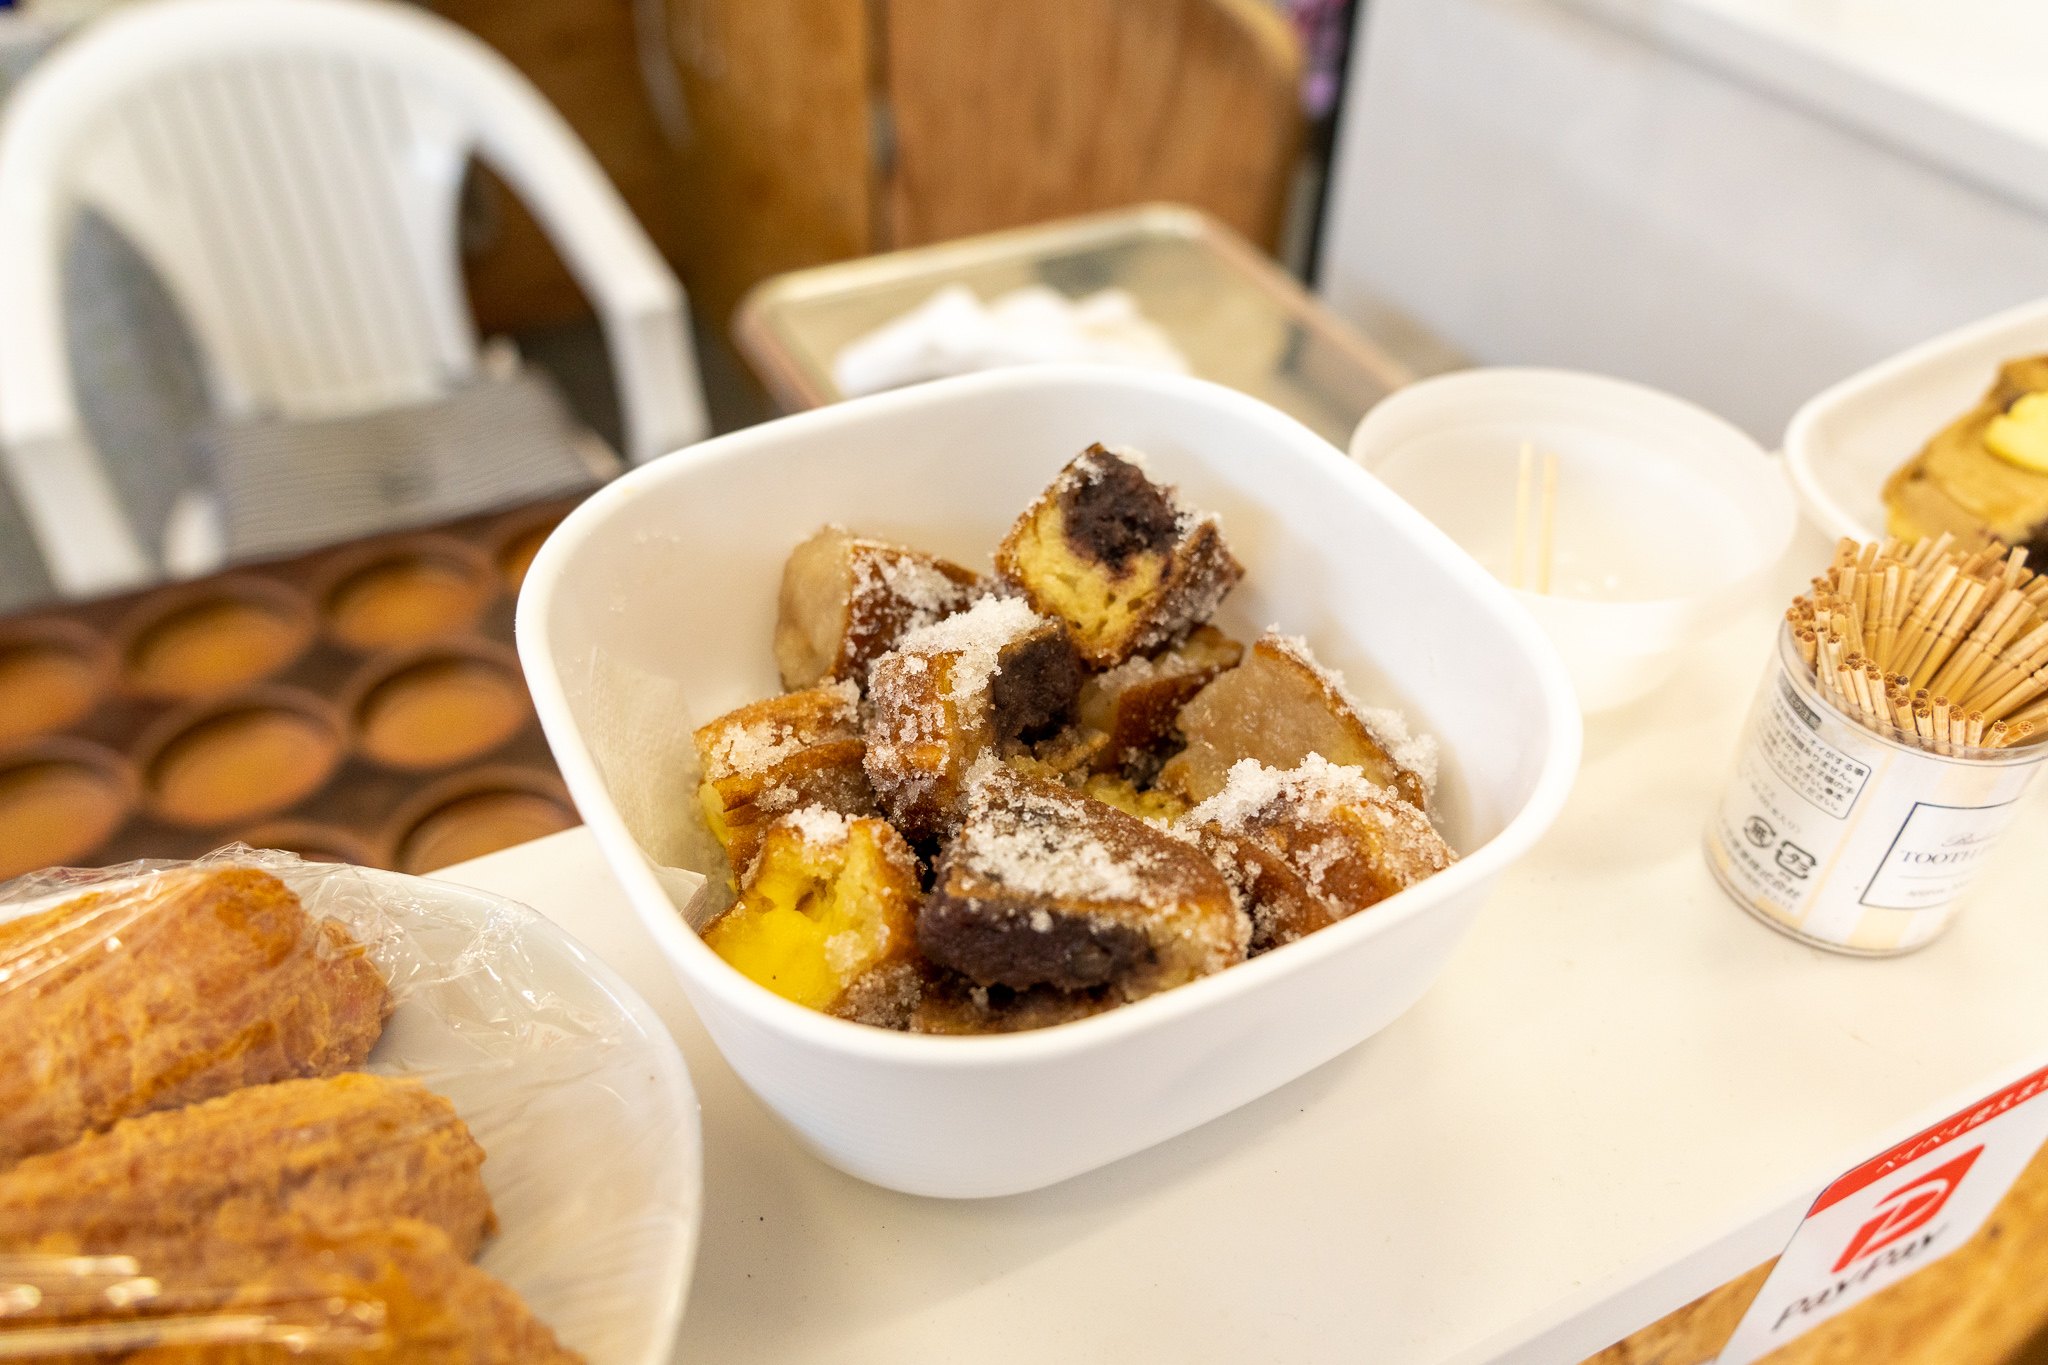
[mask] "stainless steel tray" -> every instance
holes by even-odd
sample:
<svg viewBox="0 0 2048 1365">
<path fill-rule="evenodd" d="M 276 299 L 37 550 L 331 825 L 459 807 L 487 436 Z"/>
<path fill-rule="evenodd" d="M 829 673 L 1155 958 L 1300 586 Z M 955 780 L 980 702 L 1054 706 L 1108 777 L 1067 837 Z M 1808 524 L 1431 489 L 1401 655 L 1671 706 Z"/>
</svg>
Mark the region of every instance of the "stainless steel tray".
<svg viewBox="0 0 2048 1365">
<path fill-rule="evenodd" d="M 1381 397 L 1417 377 L 1408 367 L 1345 323 L 1236 233 L 1195 208 L 1156 204 L 921 247 L 779 275 L 756 286 L 742 302 L 732 325 L 736 344 L 784 412 L 821 406 L 843 398 L 831 379 L 831 360 L 843 345 L 923 302 L 944 284 L 964 283 L 985 300 L 1029 284 L 1045 284 L 1075 298 L 1110 286 L 1127 290 L 1185 354 L 1196 374 L 1270 402 L 1343 448 L 1360 417 Z"/>
</svg>

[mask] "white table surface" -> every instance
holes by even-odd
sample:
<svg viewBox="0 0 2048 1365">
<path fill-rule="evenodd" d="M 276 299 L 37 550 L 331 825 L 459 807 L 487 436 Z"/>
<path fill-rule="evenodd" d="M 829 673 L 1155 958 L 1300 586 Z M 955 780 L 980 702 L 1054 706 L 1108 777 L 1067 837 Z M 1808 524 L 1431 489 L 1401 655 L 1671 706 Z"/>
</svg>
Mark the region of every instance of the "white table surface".
<svg viewBox="0 0 2048 1365">
<path fill-rule="evenodd" d="M 1812 1199 L 1832 1177 L 2048 1059 L 2047 783 L 2036 790 L 1949 935 L 1914 956 L 1877 962 L 1832 956 L 1780 936 L 1737 909 L 1708 877 L 1699 840 L 1767 654 L 1773 620 L 1762 611 L 1694 651 L 1686 675 L 1650 699 L 1589 723 L 1581 780 L 1555 829 L 1507 875 L 1438 984 L 1406 1015 L 1369 1041 L 1270 1095 L 1171 1142 L 1047 1190 L 985 1202 L 944 1202 L 889 1193 L 839 1173 L 802 1151 L 725 1066 L 585 830 L 573 830 L 437 874 L 525 901 L 571 932 L 639 989 L 681 1043 L 704 1109 L 706 1221 L 676 1359 L 682 1362 L 1205 1361 L 1574 1362 L 1777 1253 Z M 1794 581 L 1826 552 L 1809 536 Z"/>
</svg>

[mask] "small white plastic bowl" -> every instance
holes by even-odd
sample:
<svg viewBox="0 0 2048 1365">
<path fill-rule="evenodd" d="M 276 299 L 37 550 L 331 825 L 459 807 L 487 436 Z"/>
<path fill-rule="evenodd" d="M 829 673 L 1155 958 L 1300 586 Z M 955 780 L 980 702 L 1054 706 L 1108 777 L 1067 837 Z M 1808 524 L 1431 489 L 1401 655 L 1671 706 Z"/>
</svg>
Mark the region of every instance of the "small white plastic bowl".
<svg viewBox="0 0 2048 1365">
<path fill-rule="evenodd" d="M 1351 455 L 1505 582 L 1511 574 L 1520 447 L 1527 442 L 1539 453 L 1531 483 L 1524 583 L 1534 588 L 1543 452 L 1558 456 L 1552 592 L 1517 591 L 1512 595 L 1540 623 L 1563 657 L 1583 709 L 1591 714 L 1636 700 L 1663 683 L 1679 665 L 1684 645 L 1702 639 L 1754 603 L 1790 543 L 1797 523 L 1793 501 L 1775 462 L 1741 430 L 1690 403 L 1639 385 L 1595 375 L 1535 369 L 1479 369 L 1432 378 L 1394 393 L 1370 411 L 1352 436 Z"/>
<path fill-rule="evenodd" d="M 1788 426 L 1784 442 L 1789 476 L 1807 515 L 1832 537 L 1848 536 L 1863 541 L 1883 538 L 1887 521 L 1881 490 L 1887 478 L 1944 428 L 1977 405 L 2004 361 L 2048 351 L 2048 298 L 1969 325 L 1909 349 L 1827 389 L 1800 408 Z"/>
<path fill-rule="evenodd" d="M 1307 428 L 1255 400 L 1201 380 L 1137 372 L 1048 366 L 950 379 L 803 413 L 700 444 L 626 474 L 576 509 L 535 558 L 517 610 L 520 650 L 544 729 L 580 810 L 723 1055 L 749 1087 L 825 1161 L 878 1185 L 929 1196 L 995 1196 L 1049 1185 L 1174 1136 L 1275 1088 L 1366 1038 L 1412 1005 L 1440 971 L 1497 876 L 1549 826 L 1566 796 L 1580 753 L 1580 722 L 1562 666 L 1525 614 L 1441 533 Z M 1192 505 L 1217 511 L 1248 573 L 1218 618 L 1239 639 L 1273 622 L 1305 636 L 1372 703 L 1399 705 L 1444 747 L 1438 809 L 1459 863 L 1365 913 L 1236 968 L 1094 1018 L 1038 1032 L 992 1037 L 920 1037 L 853 1025 L 791 1004 L 744 978 L 705 947 L 663 887 L 689 888 L 642 852 L 667 846 L 693 797 L 683 766 L 689 726 L 779 689 L 770 648 L 781 568 L 789 549 L 829 519 L 977 564 L 1060 467 L 1091 442 L 1139 448 Z"/>
</svg>

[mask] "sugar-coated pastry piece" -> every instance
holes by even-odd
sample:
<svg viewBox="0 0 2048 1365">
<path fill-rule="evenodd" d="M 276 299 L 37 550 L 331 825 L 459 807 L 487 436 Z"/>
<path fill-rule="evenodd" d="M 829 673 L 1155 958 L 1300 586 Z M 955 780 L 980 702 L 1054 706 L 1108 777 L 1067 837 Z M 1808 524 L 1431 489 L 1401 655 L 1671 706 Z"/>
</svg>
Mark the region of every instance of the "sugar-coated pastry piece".
<svg viewBox="0 0 2048 1365">
<path fill-rule="evenodd" d="M 1109 737 L 1095 761 L 1102 771 L 1121 772 L 1142 780 L 1155 772 L 1161 751 L 1171 741 L 1181 709 L 1215 677 L 1242 662 L 1243 646 L 1205 624 L 1178 645 L 1156 657 L 1137 656 L 1085 681 L 1079 700 L 1080 723 Z"/>
<path fill-rule="evenodd" d="M 846 815 L 873 815 L 878 809 L 865 771 L 858 690 L 849 680 L 744 705 L 697 730 L 693 737 L 704 769 L 698 796 L 710 828 L 728 852 L 735 884 L 746 876 L 767 825 L 802 806 L 819 805 Z"/>
<path fill-rule="evenodd" d="M 1369 907 L 1449 866 L 1455 856 L 1420 809 L 1368 780 L 1359 768 L 1338 766 L 1312 753 L 1291 771 L 1276 771 L 1248 758 L 1232 766 L 1223 789 L 1185 814 L 1178 824 L 1220 868 L 1251 917 L 1253 953 L 1284 944 Z"/>
<path fill-rule="evenodd" d="M 1105 669 L 1174 641 L 1206 621 L 1244 572 L 1224 541 L 1215 516 L 1182 509 L 1170 489 L 1151 483 L 1137 463 L 1096 444 L 1071 462 L 1017 521 L 995 554 L 997 572 L 1025 593 L 1035 610 L 1062 617 L 1074 628 L 1077 649 L 1090 668 Z"/>
<path fill-rule="evenodd" d="M 1064 624 L 1035 614 L 1026 602 L 1014 597 L 988 597 L 969 610 L 905 635 L 895 650 L 874 661 L 870 674 L 871 719 L 867 729 L 866 768 L 876 793 L 892 822 L 912 841 L 945 837 L 957 824 L 964 806 L 963 778 L 975 761 L 1009 743 L 1032 740 L 1064 726 L 1083 677 Z"/>
<path fill-rule="evenodd" d="M 866 976 L 915 956 L 915 907 L 921 894 L 916 859 L 900 834 L 878 817 L 850 818 L 821 807 L 806 807 L 770 824 L 736 903 L 705 928 L 704 940 L 719 956 L 754 981 L 786 998 L 819 1011 L 838 1012 L 852 994 L 857 1013 L 879 1009 L 872 989 L 857 991 Z"/>
<path fill-rule="evenodd" d="M 968 569 L 914 549 L 856 535 L 839 525 L 827 525 L 797 547 L 786 563 L 781 584 L 774 650 L 784 689 L 796 690 L 847 678 L 864 687 L 870 662 L 889 650 L 908 631 L 934 623 L 968 607 L 979 592 L 979 576 Z"/>
<path fill-rule="evenodd" d="M 1339 765 L 1360 768 L 1375 785 L 1388 788 L 1424 811 L 1435 779 L 1436 749 L 1432 736 L 1410 737 L 1398 711 L 1363 708 L 1347 690 L 1342 677 L 1318 664 L 1304 640 L 1268 630 L 1255 644 L 1245 662 L 1214 679 L 1181 710 L 1178 724 L 1187 746 L 1162 767 L 1156 784 L 1195 804 L 1221 791 L 1231 766 L 1248 757 L 1277 770 L 1293 769 L 1312 753 Z"/>
<path fill-rule="evenodd" d="M 918 918 L 918 943 L 927 958 L 980 984 L 1020 991 L 1042 985 L 1066 992 L 1108 987 L 1119 999 L 1135 999 L 1223 969 L 1245 957 L 1249 926 L 1216 868 L 1194 847 L 1121 811 L 1053 783 L 986 762 L 970 777 L 966 819 L 943 855 Z"/>
</svg>

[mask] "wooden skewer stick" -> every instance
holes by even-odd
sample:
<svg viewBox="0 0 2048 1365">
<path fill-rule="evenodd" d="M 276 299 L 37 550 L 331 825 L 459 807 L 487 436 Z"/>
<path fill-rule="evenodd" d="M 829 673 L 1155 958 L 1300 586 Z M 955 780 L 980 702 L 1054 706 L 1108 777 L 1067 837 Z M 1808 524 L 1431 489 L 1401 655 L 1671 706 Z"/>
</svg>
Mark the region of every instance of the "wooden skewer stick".
<svg viewBox="0 0 2048 1365">
<path fill-rule="evenodd" d="M 1550 592 L 1553 558 L 1553 545 L 1558 459 L 1555 453 L 1545 453 L 1543 465 L 1540 522 L 1540 543 L 1537 591 L 1547 596 Z"/>
<path fill-rule="evenodd" d="M 1533 450 L 1530 442 L 1524 441 L 1520 446 L 1510 576 L 1511 586 L 1517 589 L 1524 587 L 1524 570 L 1533 466 Z"/>
</svg>

